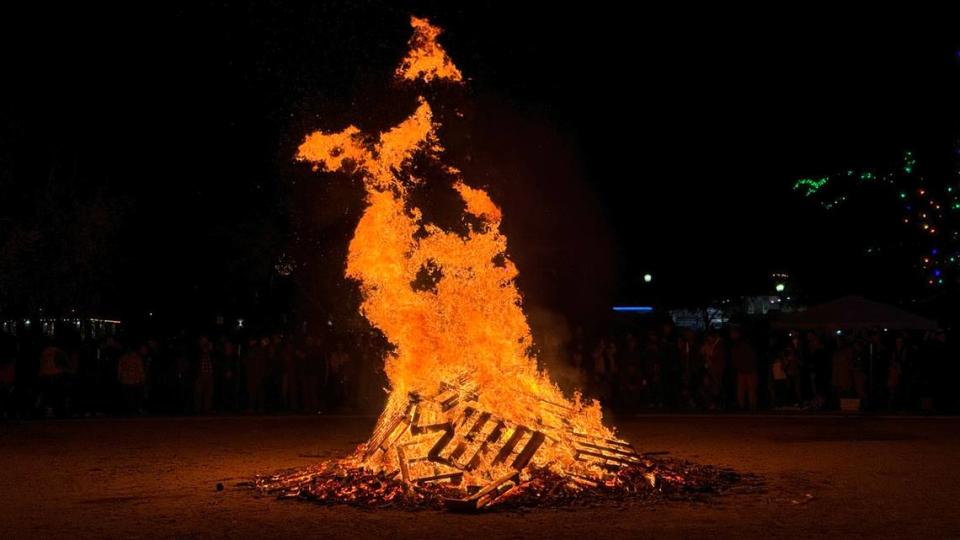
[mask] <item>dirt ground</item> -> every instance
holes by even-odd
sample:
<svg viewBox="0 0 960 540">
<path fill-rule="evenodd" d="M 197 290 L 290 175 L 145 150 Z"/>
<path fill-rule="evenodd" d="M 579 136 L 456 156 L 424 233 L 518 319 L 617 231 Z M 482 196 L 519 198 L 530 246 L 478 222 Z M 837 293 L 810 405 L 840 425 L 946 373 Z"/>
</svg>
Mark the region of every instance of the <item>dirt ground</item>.
<svg viewBox="0 0 960 540">
<path fill-rule="evenodd" d="M 730 494 L 710 503 L 674 502 L 642 505 L 468 515 L 430 511 L 362 510 L 345 507 L 322 507 L 302 501 L 280 501 L 233 486 L 251 475 L 304 464 L 347 453 L 370 433 L 373 418 L 283 416 L 279 417 L 238 417 L 106 419 L 0 424 L 0 538 L 315 537 L 340 538 L 601 538 L 803 537 L 878 538 L 960 537 L 960 418 L 857 418 L 853 417 L 655 416 L 616 419 L 621 434 L 643 451 L 669 451 L 672 455 L 763 475 L 766 489 L 759 493 Z M 226 487 L 221 493 L 214 488 L 219 481 Z"/>
</svg>

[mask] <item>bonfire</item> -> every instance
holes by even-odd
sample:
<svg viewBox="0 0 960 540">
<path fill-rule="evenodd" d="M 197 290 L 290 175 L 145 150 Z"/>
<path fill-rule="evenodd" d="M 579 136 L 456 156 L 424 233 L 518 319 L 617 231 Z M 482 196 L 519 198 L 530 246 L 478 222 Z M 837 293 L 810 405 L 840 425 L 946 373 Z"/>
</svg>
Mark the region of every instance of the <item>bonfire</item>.
<svg viewBox="0 0 960 540">
<path fill-rule="evenodd" d="M 384 362 L 390 386 L 386 405 L 369 440 L 347 458 L 256 479 L 260 490 L 329 502 L 369 505 L 442 505 L 472 510 L 505 504 L 511 500 L 570 500 L 585 491 L 608 495 L 718 486 L 733 476 L 684 464 L 644 457 L 603 423 L 601 405 L 576 393 L 567 397 L 539 364 L 515 279 L 519 271 L 507 253 L 507 239 L 500 229 L 502 211 L 485 190 L 466 181 L 459 170 L 444 163 L 444 151 L 429 101 L 421 96 L 410 116 L 380 133 L 366 133 L 351 125 L 340 131 L 311 133 L 298 149 L 297 159 L 311 163 L 317 171 L 358 175 L 365 186 L 366 205 L 349 246 L 345 275 L 357 282 L 362 292 L 361 313 L 393 346 Z M 462 85 L 464 77 L 437 40 L 441 30 L 424 19 L 413 17 L 409 52 L 394 73 L 398 83 L 420 85 Z M 465 231 L 447 231 L 423 219 L 423 212 L 410 202 L 411 189 L 425 182 L 448 182 L 463 202 Z M 419 177 L 413 159 L 433 161 L 430 178 Z"/>
</svg>

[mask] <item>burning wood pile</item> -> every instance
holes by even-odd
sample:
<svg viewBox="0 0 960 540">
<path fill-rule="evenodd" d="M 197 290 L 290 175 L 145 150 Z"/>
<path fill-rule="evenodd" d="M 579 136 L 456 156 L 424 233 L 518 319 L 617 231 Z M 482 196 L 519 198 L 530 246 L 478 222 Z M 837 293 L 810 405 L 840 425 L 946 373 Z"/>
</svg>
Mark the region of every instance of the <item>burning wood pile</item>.
<svg viewBox="0 0 960 540">
<path fill-rule="evenodd" d="M 434 395 L 424 397 L 412 392 L 403 411 L 381 417 L 370 440 L 350 459 L 258 478 L 254 484 L 259 490 L 286 498 L 303 498 L 327 504 L 347 504 L 365 507 L 444 508 L 461 511 L 571 504 L 630 498 L 689 497 L 721 492 L 737 484 L 740 477 L 735 472 L 676 461 L 659 460 L 638 454 L 628 442 L 617 439 L 603 439 L 576 432 L 571 425 L 559 432 L 541 423 L 535 427 L 524 426 L 477 408 L 474 387 L 461 380 L 458 385 L 443 384 Z M 573 460 L 600 474 L 559 473 L 548 466 L 531 465 L 538 453 L 558 446 L 573 450 Z M 440 423 L 426 419 L 446 419 Z"/>
<path fill-rule="evenodd" d="M 469 186 L 456 168 L 443 163 L 438 131 L 440 124 L 427 100 L 420 96 L 410 117 L 378 133 L 366 133 L 352 125 L 335 132 L 315 131 L 299 146 L 298 159 L 312 163 L 315 169 L 363 180 L 367 203 L 349 246 L 345 274 L 358 282 L 363 298 L 361 313 L 384 334 L 394 348 L 384 361 L 391 388 L 385 408 L 369 441 L 344 460 L 258 479 L 256 485 L 263 491 L 352 504 L 443 504 L 460 508 L 484 508 L 511 500 L 563 500 L 580 491 L 600 494 L 652 493 L 666 486 L 723 488 L 720 472 L 691 474 L 688 466 L 645 458 L 603 423 L 600 403 L 564 395 L 539 364 L 515 279 L 518 271 L 507 253 L 507 239 L 500 231 L 501 211 L 484 190 Z M 396 71 L 397 84 L 463 84 L 463 77 L 436 39 L 441 31 L 424 19 L 413 18 L 410 51 Z M 413 204 L 411 194 L 427 182 L 450 191 L 462 206 L 463 227 L 455 231 L 442 229 Z"/>
</svg>

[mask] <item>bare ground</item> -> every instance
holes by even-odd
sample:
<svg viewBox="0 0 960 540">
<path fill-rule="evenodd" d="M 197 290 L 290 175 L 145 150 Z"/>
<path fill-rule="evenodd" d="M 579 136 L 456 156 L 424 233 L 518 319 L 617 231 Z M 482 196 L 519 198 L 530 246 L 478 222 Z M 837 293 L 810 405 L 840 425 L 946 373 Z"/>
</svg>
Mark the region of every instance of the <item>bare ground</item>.
<svg viewBox="0 0 960 540">
<path fill-rule="evenodd" d="M 322 507 L 302 501 L 280 501 L 233 486 L 250 476 L 345 454 L 369 434 L 373 418 L 289 417 L 226 417 L 75 420 L 0 425 L 0 538 L 314 537 L 345 538 L 600 538 L 804 537 L 881 538 L 960 537 L 960 418 L 888 418 L 709 416 L 656 416 L 616 419 L 621 434 L 643 451 L 668 451 L 674 456 L 759 474 L 766 480 L 764 490 L 726 495 L 708 503 L 675 502 L 467 515 L 431 511 L 363 510 L 346 507 Z"/>
</svg>

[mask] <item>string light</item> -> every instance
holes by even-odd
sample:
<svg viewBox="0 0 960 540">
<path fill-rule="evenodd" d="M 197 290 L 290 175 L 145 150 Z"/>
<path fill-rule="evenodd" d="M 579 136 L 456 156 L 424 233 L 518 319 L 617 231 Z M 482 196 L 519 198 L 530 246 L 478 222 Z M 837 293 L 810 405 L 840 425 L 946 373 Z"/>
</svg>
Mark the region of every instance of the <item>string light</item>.
<svg viewBox="0 0 960 540">
<path fill-rule="evenodd" d="M 794 186 L 794 190 L 798 190 L 805 187 L 807 190 L 804 196 L 809 197 L 815 194 L 829 182 L 829 177 L 823 177 L 818 179 L 803 178 L 797 181 Z"/>
<path fill-rule="evenodd" d="M 912 173 L 914 167 L 916 162 L 911 151 L 906 151 L 904 158 L 903 171 L 908 174 Z"/>
<path fill-rule="evenodd" d="M 941 285 L 945 282 L 960 282 L 960 221 L 960 184 L 957 180 L 960 176 L 960 166 L 952 173 L 957 175 L 947 182 L 927 184 L 925 178 L 918 174 L 918 162 L 912 150 L 902 152 L 901 160 L 884 170 L 868 169 L 844 169 L 832 175 L 802 178 L 793 185 L 793 190 L 802 193 L 804 197 L 815 199 L 819 206 L 829 211 L 835 211 L 854 194 L 854 190 L 866 185 L 876 185 L 877 181 L 896 187 L 891 189 L 889 195 L 901 202 L 904 210 L 899 220 L 915 234 L 921 233 L 924 240 L 915 243 L 919 252 L 915 261 L 921 261 L 925 272 L 932 272 L 932 279 L 925 280 L 931 286 Z M 944 246 L 950 251 L 950 257 L 939 257 Z M 881 251 L 872 247 L 862 253 L 870 254 Z M 900 245 L 910 246 L 910 242 L 896 239 Z M 960 140 L 955 153 L 960 158 Z M 912 199 L 919 200 L 923 204 L 918 207 Z M 946 217 L 943 213 L 944 209 L 951 211 Z M 878 193 L 872 188 L 870 193 Z"/>
</svg>

